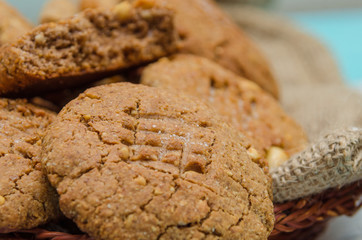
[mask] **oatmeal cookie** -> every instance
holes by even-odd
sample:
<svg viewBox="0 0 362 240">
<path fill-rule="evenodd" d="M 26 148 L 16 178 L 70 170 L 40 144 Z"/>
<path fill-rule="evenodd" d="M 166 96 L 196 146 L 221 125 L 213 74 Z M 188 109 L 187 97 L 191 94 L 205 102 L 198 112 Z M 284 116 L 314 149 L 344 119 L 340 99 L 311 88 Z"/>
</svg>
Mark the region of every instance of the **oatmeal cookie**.
<svg viewBox="0 0 362 240">
<path fill-rule="evenodd" d="M 31 30 L 32 26 L 17 10 L 10 6 L 4 1 L 0 0 L 0 46 L 6 43 L 10 43 L 16 40 L 22 35 Z"/>
<path fill-rule="evenodd" d="M 164 88 L 171 91 L 182 92 L 200 98 L 216 109 L 219 114 L 224 117 L 225 120 L 248 136 L 254 141 L 254 145 L 260 150 L 269 161 L 271 168 L 281 163 L 275 160 L 286 160 L 293 154 L 300 151 L 306 147 L 307 139 L 303 129 L 290 117 L 286 114 L 275 99 L 259 87 L 254 83 L 238 76 L 219 65 L 205 58 L 191 55 L 184 55 L 180 54 L 169 58 L 164 58 L 155 63 L 148 66 L 142 72 L 141 83 L 151 86 Z"/>
<path fill-rule="evenodd" d="M 68 19 L 53 23 L 44 24 L 36 28 L 11 45 L 4 45 L 0 51 L 0 94 L 9 95 L 20 92 L 30 94 L 58 89 L 81 84 L 112 75 L 120 70 L 156 59 L 176 50 L 177 46 L 177 35 L 174 29 L 172 11 L 152 5 L 144 5 L 137 0 L 132 5 L 128 3 L 122 3 L 111 10 L 99 10 L 89 9 Z"/>
<path fill-rule="evenodd" d="M 46 111 L 35 107 L 21 100 L 16 100 L 0 99 L 0 205 L 0 233 L 4 233 L 16 230 L 33 228 L 45 223 L 59 216 L 58 199 L 56 192 L 50 185 L 45 175 L 42 171 L 39 157 L 41 149 L 41 138 L 43 137 L 45 129 L 55 117 L 55 114 Z"/>
<path fill-rule="evenodd" d="M 89 89 L 65 106 L 48 130 L 43 142 L 43 150 L 42 161 L 51 183 L 57 190 L 60 196 L 60 208 L 64 214 L 95 239 L 231 239 L 266 239 L 273 227 L 274 218 L 269 179 L 260 167 L 252 161 L 246 150 L 249 146 L 245 137 L 221 121 L 216 114 L 203 103 L 184 95 L 176 95 L 161 89 L 127 83 L 116 83 Z"/>
<path fill-rule="evenodd" d="M 227 14 L 223 12 L 213 0 L 143 0 L 147 2 L 154 2 L 160 5 L 167 7 L 175 12 L 175 24 L 181 38 L 183 47 L 182 50 L 185 53 L 190 53 L 206 57 L 233 71 L 238 74 L 247 78 L 255 82 L 265 90 L 270 93 L 275 97 L 278 97 L 278 87 L 266 60 L 257 48 L 238 26 L 233 22 Z M 82 8 L 107 8 L 116 2 L 120 2 L 123 0 L 82 0 Z"/>
</svg>

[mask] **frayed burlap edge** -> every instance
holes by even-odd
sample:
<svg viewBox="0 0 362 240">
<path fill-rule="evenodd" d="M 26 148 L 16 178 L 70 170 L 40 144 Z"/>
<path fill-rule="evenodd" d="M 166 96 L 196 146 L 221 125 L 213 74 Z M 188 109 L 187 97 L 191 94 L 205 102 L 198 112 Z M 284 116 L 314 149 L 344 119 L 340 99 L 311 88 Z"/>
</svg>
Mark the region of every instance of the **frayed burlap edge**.
<svg viewBox="0 0 362 240">
<path fill-rule="evenodd" d="M 274 202 L 279 203 L 300 198 L 319 193 L 329 188 L 341 187 L 348 184 L 356 181 L 362 179 L 362 128 L 350 128 L 343 130 L 338 130 L 335 132 L 327 135 L 318 142 L 314 144 L 301 153 L 295 155 L 281 166 L 271 170 L 271 175 L 273 179 L 273 186 Z"/>
</svg>

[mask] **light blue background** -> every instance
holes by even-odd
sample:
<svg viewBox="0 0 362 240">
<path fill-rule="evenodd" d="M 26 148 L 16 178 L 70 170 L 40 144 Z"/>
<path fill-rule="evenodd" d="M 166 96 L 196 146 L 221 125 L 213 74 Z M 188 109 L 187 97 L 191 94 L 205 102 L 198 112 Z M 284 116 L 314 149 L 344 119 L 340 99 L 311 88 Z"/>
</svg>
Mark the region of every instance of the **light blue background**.
<svg viewBox="0 0 362 240">
<path fill-rule="evenodd" d="M 43 5 L 47 0 L 4 0 L 6 1 L 12 5 L 14 6 L 30 20 L 34 23 L 36 23 L 38 19 L 39 14 Z"/>
<path fill-rule="evenodd" d="M 350 85 L 355 86 L 362 86 L 362 9 L 356 9 L 354 10 L 345 10 L 320 12 L 298 13 L 290 14 L 289 16 L 305 29 L 321 39 L 329 48 L 333 52 L 344 76 Z"/>
</svg>

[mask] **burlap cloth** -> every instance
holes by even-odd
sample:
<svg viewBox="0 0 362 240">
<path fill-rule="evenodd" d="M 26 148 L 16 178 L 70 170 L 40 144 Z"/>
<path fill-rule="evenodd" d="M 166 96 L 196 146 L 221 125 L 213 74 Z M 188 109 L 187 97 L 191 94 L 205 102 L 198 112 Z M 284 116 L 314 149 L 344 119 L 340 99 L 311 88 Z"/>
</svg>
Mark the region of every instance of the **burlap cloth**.
<svg viewBox="0 0 362 240">
<path fill-rule="evenodd" d="M 311 145 L 302 152 L 292 157 L 288 162 L 276 169 L 271 169 L 273 180 L 274 202 L 281 202 L 315 194 L 332 187 L 341 187 L 362 178 L 362 98 L 361 94 L 350 89 L 345 86 L 337 65 L 330 53 L 318 40 L 300 30 L 286 19 L 280 17 L 255 8 L 243 6 L 242 4 L 230 3 L 224 1 L 220 4 L 225 8 L 241 27 L 255 42 L 265 54 L 279 83 L 282 95 L 281 102 L 285 110 L 303 126 L 309 136 Z"/>
</svg>

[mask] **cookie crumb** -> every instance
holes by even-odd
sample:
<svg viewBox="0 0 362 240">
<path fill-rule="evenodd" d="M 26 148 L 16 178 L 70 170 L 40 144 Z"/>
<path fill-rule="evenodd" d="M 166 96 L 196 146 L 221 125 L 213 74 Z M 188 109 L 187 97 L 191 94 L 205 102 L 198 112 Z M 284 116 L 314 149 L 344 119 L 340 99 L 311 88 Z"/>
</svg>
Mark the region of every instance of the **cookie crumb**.
<svg viewBox="0 0 362 240">
<path fill-rule="evenodd" d="M 4 204 L 5 202 L 5 198 L 4 197 L 0 195 L 0 206 Z"/>
<path fill-rule="evenodd" d="M 280 166 L 283 163 L 288 160 L 289 157 L 285 151 L 279 147 L 272 146 L 268 151 L 267 156 L 267 160 L 269 164 L 270 167 L 273 168 Z"/>
<path fill-rule="evenodd" d="M 140 176 L 137 177 L 133 180 L 138 184 L 144 186 L 146 185 L 146 179 L 144 177 Z"/>
</svg>

